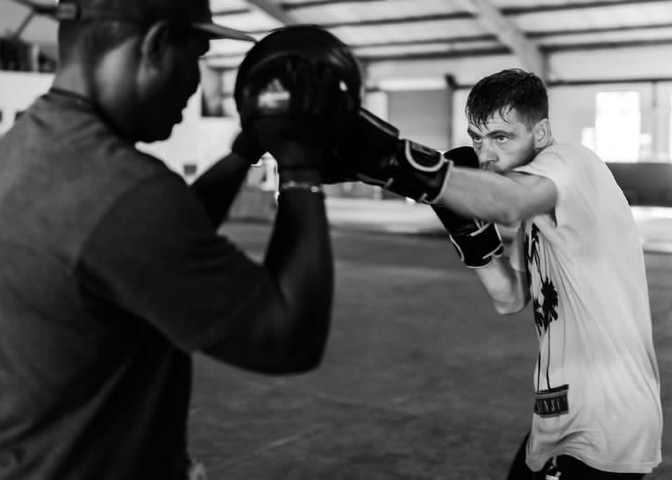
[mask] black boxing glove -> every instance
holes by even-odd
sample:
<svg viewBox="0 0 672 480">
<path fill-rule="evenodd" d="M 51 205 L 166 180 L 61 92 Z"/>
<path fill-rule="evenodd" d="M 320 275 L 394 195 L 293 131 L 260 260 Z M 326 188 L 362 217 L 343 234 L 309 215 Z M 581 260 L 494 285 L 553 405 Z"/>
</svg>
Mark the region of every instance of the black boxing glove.
<svg viewBox="0 0 672 480">
<path fill-rule="evenodd" d="M 368 184 L 379 186 L 390 191 L 419 202 L 431 203 L 440 198 L 446 183 L 451 162 L 442 156 L 440 152 L 407 139 L 400 139 L 398 129 L 365 109 L 360 109 L 343 130 L 343 134 L 336 147 L 336 153 L 341 162 L 354 173 L 356 178 Z"/>
<path fill-rule="evenodd" d="M 449 239 L 456 249 L 462 262 L 469 268 L 479 268 L 487 266 L 492 260 L 503 254 L 503 245 L 501 237 L 496 226 L 493 222 L 487 222 L 477 219 L 466 218 L 441 205 L 431 205 L 434 211 L 449 235 Z M 479 168 L 478 158 L 472 147 L 459 147 L 442 154 L 445 158 L 450 160 L 456 167 Z"/>
</svg>

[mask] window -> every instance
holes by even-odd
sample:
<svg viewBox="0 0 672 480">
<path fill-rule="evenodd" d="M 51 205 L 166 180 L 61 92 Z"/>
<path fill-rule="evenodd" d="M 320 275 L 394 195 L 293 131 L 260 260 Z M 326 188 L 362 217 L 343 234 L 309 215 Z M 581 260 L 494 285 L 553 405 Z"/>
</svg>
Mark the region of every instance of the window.
<svg viewBox="0 0 672 480">
<path fill-rule="evenodd" d="M 640 155 L 641 139 L 641 114 L 639 92 L 625 91 L 621 92 L 597 92 L 596 100 L 595 151 L 605 162 L 638 162 Z"/>
<path fill-rule="evenodd" d="M 225 117 L 225 112 L 224 107 L 223 76 L 222 72 L 209 67 L 202 61 L 200 65 L 201 79 L 201 115 L 204 117 Z"/>
</svg>

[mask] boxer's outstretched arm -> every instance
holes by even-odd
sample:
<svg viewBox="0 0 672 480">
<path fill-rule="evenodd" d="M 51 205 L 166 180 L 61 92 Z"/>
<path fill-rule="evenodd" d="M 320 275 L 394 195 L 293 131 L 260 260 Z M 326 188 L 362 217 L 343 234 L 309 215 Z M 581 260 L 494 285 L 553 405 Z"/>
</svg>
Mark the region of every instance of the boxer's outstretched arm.
<svg viewBox="0 0 672 480">
<path fill-rule="evenodd" d="M 536 215 L 552 212 L 557 201 L 557 189 L 550 179 L 540 176 L 513 172 L 505 175 L 477 169 L 453 167 L 441 197 L 435 203 L 445 206 L 466 217 L 509 224 L 530 218 Z"/>
<path fill-rule="evenodd" d="M 553 181 L 540 176 L 517 173 L 506 176 L 488 171 L 479 170 L 478 165 L 465 167 L 459 161 L 465 154 L 467 147 L 460 147 L 443 155 L 431 148 L 406 139 L 401 139 L 397 128 L 364 109 L 360 110 L 342 130 L 342 137 L 336 147 L 336 156 L 354 173 L 355 178 L 369 184 L 378 186 L 416 201 L 444 207 L 464 217 L 509 224 L 551 210 L 555 205 L 557 195 Z M 471 155 L 478 160 L 473 151 Z"/>
</svg>

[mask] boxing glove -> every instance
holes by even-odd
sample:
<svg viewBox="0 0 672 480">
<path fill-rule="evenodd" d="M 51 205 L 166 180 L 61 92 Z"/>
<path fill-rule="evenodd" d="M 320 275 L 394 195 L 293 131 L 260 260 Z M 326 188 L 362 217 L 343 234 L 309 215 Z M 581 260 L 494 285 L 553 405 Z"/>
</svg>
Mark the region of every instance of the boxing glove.
<svg viewBox="0 0 672 480">
<path fill-rule="evenodd" d="M 434 211 L 449 235 L 449 239 L 457 251 L 462 262 L 469 268 L 481 268 L 487 266 L 493 259 L 503 255 L 503 245 L 501 237 L 496 226 L 493 222 L 487 222 L 477 219 L 466 218 L 441 205 L 431 205 Z M 456 166 L 470 168 L 479 168 L 478 158 L 472 147 L 459 147 L 442 154 L 446 159 Z"/>
<path fill-rule="evenodd" d="M 336 155 L 340 162 L 354 173 L 355 178 L 368 184 L 379 186 L 390 191 L 419 202 L 432 203 L 441 197 L 450 169 L 450 161 L 442 156 L 440 152 L 407 139 L 400 139 L 398 129 L 361 107 L 358 112 L 343 129 L 344 134 L 336 146 Z"/>
</svg>

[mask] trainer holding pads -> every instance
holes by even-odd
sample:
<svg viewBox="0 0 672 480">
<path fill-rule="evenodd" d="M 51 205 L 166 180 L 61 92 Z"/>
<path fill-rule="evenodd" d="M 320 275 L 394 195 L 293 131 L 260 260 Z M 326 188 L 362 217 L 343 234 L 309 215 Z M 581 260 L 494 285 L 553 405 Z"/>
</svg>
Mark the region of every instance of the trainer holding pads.
<svg viewBox="0 0 672 480">
<path fill-rule="evenodd" d="M 273 374 L 299 373 L 315 368 L 322 358 L 329 330 L 333 289 L 333 259 L 323 196 L 321 171 L 330 156 L 321 136 L 305 135 L 296 124 L 302 119 L 287 114 L 281 134 L 265 139 L 253 123 L 234 142 L 233 151 L 190 186 L 159 160 L 136 149 L 135 143 L 167 139 L 199 81 L 198 59 L 209 49 L 209 38 L 251 38 L 212 23 L 208 0 L 62 0 L 58 6 L 60 64 L 51 90 L 35 102 L 0 142 L 0 392 L 0 479 L 83 480 L 155 479 L 182 480 L 188 479 L 187 418 L 191 385 L 192 352 L 201 351 L 216 359 L 252 371 Z M 263 264 L 256 263 L 216 232 L 249 168 L 266 149 L 272 151 L 281 166 L 281 186 L 275 223 Z M 320 105 L 333 94 L 299 72 L 292 81 L 314 85 L 311 91 L 289 87 L 296 104 Z M 337 76 L 341 70 L 329 62 L 330 44 L 323 43 L 323 70 Z M 259 48 L 274 42 L 272 35 Z"/>
<path fill-rule="evenodd" d="M 539 340 L 539 354 L 533 377 L 535 398 L 531 429 L 509 471 L 508 480 L 636 480 L 653 470 L 661 461 L 662 418 L 659 375 L 654 348 L 644 259 L 636 226 L 628 203 L 604 162 L 583 146 L 554 142 L 548 117 L 548 100 L 545 86 L 536 75 L 512 68 L 489 76 L 478 82 L 469 94 L 466 108 L 469 132 L 481 169 L 454 160 L 425 185 L 426 191 L 434 191 L 434 185 L 443 184 L 437 197 L 428 197 L 441 218 L 446 208 L 454 212 L 446 226 L 453 235 L 469 219 L 520 225 L 507 256 L 495 253 L 475 271 L 501 314 L 520 311 L 532 300 L 534 320 Z M 379 155 L 367 155 L 368 164 L 356 168 L 369 173 L 372 164 L 387 165 L 393 163 L 382 150 Z M 378 178 L 398 175 L 399 169 L 383 168 Z M 418 175 L 406 175 L 406 181 L 418 181 L 414 188 L 424 189 Z M 404 183 L 396 177 L 389 185 Z"/>
</svg>

